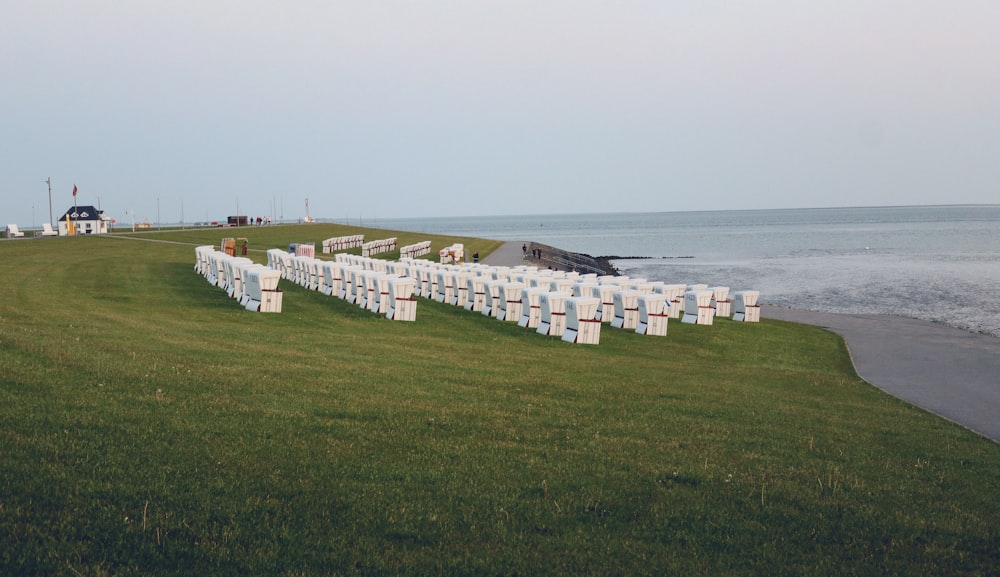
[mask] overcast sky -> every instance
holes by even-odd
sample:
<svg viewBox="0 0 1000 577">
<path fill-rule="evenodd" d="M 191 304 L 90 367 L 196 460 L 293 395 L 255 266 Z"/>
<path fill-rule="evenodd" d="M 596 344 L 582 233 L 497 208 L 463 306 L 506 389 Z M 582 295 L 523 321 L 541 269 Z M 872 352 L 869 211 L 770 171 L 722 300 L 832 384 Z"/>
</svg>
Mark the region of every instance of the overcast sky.
<svg viewBox="0 0 1000 577">
<path fill-rule="evenodd" d="M 75 183 L 80 204 L 94 204 L 119 220 L 186 221 L 218 220 L 235 213 L 301 218 L 307 196 L 312 216 L 342 219 L 582 212 L 695 210 L 974 203 L 1000 204 L 1000 3 L 996 0 L 613 0 L 302 0 L 276 1 L 244 0 L 0 0 L 0 220 L 27 227 L 49 221 L 48 176 L 56 219 L 70 206 Z"/>
</svg>

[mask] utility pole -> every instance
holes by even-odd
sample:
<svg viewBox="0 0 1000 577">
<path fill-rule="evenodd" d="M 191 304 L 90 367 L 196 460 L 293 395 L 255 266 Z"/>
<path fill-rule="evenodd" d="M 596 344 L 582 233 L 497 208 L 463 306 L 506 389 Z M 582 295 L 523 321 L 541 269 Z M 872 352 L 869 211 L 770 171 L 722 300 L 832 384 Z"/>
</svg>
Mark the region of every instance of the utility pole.
<svg viewBox="0 0 1000 577">
<path fill-rule="evenodd" d="M 52 207 L 51 184 L 51 179 L 49 176 L 45 181 L 48 185 L 49 209 L 50 215 L 50 225 L 54 225 L 52 213 Z"/>
</svg>

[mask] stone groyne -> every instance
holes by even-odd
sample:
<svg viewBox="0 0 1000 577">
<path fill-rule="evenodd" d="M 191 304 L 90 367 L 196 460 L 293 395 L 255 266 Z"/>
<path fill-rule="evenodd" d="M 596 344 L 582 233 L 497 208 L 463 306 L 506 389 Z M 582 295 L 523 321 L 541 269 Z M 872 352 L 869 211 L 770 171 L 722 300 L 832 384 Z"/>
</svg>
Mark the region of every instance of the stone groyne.
<svg viewBox="0 0 1000 577">
<path fill-rule="evenodd" d="M 545 244 L 534 242 L 528 242 L 522 245 L 528 249 L 523 255 L 523 264 L 533 265 L 541 269 L 550 269 L 571 272 L 575 271 L 582 274 L 593 273 L 600 275 L 618 275 L 618 271 L 612 266 L 609 257 L 594 257 L 590 255 L 568 251 Z"/>
</svg>

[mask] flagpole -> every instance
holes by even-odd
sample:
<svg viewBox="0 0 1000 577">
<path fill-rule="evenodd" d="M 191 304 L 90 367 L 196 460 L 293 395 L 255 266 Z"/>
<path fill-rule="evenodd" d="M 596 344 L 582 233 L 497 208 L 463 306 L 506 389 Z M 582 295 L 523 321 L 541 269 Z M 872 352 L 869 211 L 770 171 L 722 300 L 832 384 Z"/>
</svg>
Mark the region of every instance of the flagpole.
<svg viewBox="0 0 1000 577">
<path fill-rule="evenodd" d="M 52 204 L 51 181 L 51 177 L 47 177 L 46 181 L 45 181 L 48 185 L 49 208 L 50 216 L 50 225 L 54 225 L 53 219 Z"/>
</svg>

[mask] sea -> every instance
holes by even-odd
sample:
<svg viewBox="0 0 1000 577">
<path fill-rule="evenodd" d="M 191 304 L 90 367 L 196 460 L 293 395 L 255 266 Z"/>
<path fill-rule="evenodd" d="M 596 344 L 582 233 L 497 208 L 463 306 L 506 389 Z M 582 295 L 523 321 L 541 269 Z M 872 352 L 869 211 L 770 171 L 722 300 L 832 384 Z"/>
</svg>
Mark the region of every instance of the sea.
<svg viewBox="0 0 1000 577">
<path fill-rule="evenodd" d="M 895 315 L 935 322 L 973 332 L 1000 337 L 1000 205 L 958 205 L 719 211 L 485 216 L 436 218 L 381 219 L 364 225 L 390 229 L 515 241 L 534 241 L 593 256 L 612 256 L 614 265 L 623 275 L 673 283 L 697 283 L 760 291 L 763 304 L 834 313 Z"/>
</svg>

